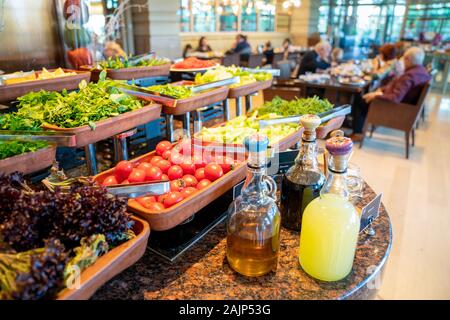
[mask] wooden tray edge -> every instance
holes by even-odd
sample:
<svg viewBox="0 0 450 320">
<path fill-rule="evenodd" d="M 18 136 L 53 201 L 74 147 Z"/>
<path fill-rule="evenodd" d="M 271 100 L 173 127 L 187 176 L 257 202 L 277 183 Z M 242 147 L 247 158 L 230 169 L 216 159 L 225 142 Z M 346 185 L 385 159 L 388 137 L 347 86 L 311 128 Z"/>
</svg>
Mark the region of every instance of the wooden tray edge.
<svg viewBox="0 0 450 320">
<path fill-rule="evenodd" d="M 145 251 L 150 233 L 150 227 L 146 221 L 134 216 L 131 217 L 136 223 L 140 223 L 143 227 L 141 232 L 133 239 L 126 242 L 111 250 L 101 257 L 91 266 L 82 272 L 81 277 L 81 288 L 77 289 L 64 289 L 56 296 L 55 300 L 82 300 L 90 298 L 99 288 L 112 278 L 138 261 L 143 255 Z M 116 265 L 123 261 L 133 253 L 136 255 L 133 258 L 122 265 L 118 267 Z M 104 278 L 97 282 L 95 278 L 103 275 Z"/>
<path fill-rule="evenodd" d="M 34 152 L 29 152 L 17 155 L 4 159 L 0 160 L 0 174 L 8 174 L 18 170 L 16 169 L 17 163 L 21 163 L 29 161 L 30 159 L 37 158 L 46 154 L 51 155 L 52 160 L 47 161 L 43 162 L 38 162 L 38 165 L 31 167 L 27 167 L 28 170 L 21 170 L 22 174 L 27 174 L 41 170 L 51 166 L 55 158 L 56 152 L 56 146 L 50 145 L 49 146 L 39 149 Z M 3 171 L 3 167 L 10 167 L 10 170 Z"/>
</svg>

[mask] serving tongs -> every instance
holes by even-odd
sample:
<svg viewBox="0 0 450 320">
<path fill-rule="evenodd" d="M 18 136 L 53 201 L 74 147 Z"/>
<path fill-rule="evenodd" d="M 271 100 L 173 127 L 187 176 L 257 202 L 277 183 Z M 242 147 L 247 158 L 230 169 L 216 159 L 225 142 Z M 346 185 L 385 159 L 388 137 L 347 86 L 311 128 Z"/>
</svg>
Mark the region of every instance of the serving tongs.
<svg viewBox="0 0 450 320">
<path fill-rule="evenodd" d="M 175 97 L 163 94 L 139 87 L 125 84 L 118 83 L 113 86 L 124 93 L 126 93 L 137 97 L 140 99 L 148 101 L 152 101 L 163 104 L 163 105 L 171 107 L 176 107 L 177 101 Z"/>
<path fill-rule="evenodd" d="M 243 67 L 242 70 L 247 72 L 255 74 L 257 73 L 261 73 L 263 72 L 271 74 L 273 76 L 280 76 L 281 72 L 280 69 L 257 69 L 247 68 Z"/>
<path fill-rule="evenodd" d="M 160 195 L 170 191 L 170 181 L 157 181 L 153 182 L 148 182 L 120 185 L 120 184 L 108 186 L 106 188 L 109 193 L 121 197 L 130 198 L 134 198 L 146 195 Z M 51 174 L 46 178 L 41 181 L 46 188 L 53 192 L 57 189 L 65 193 L 69 192 L 73 186 L 82 186 L 99 187 L 101 186 L 93 183 L 92 177 L 84 177 L 68 178 L 63 170 L 59 170 L 59 166 L 57 162 L 55 162 L 50 170 Z"/>
<path fill-rule="evenodd" d="M 155 56 L 155 52 L 153 51 L 149 51 L 151 52 L 139 55 L 134 56 L 128 59 L 128 62 L 130 66 L 136 66 L 136 64 L 143 60 L 145 60 L 153 58 Z"/>
<path fill-rule="evenodd" d="M 340 116 L 344 116 L 351 113 L 351 105 L 342 105 L 344 106 L 337 107 L 325 112 L 318 114 L 321 120 L 321 124 L 333 118 Z M 259 124 L 260 128 L 262 128 L 274 125 L 289 123 L 300 123 L 301 114 L 297 116 L 292 116 L 279 118 L 259 120 Z"/>
<path fill-rule="evenodd" d="M 191 88 L 193 93 L 196 93 L 207 90 L 224 86 L 227 86 L 241 82 L 240 81 L 240 77 L 236 76 L 237 77 L 233 77 L 221 80 L 211 82 L 203 84 L 197 85 L 193 85 Z"/>
<path fill-rule="evenodd" d="M 146 195 L 154 196 L 161 195 L 165 193 L 170 191 L 170 181 L 157 181 L 153 182 L 149 182 L 137 183 L 122 185 L 112 185 L 107 187 L 107 191 L 112 194 L 121 197 L 131 198 L 135 198 L 140 197 Z"/>
<path fill-rule="evenodd" d="M 73 133 L 68 133 L 52 131 L 30 131 L 0 130 L 0 140 L 7 141 L 45 141 L 56 144 L 59 146 L 72 147 L 76 147 L 76 137 Z"/>
<path fill-rule="evenodd" d="M 11 79 L 27 77 L 28 76 L 35 75 L 35 71 L 33 69 L 32 71 L 26 72 L 24 72 L 22 71 L 8 74 L 0 75 L 0 85 L 4 85 L 4 81 L 7 80 Z"/>
<path fill-rule="evenodd" d="M 170 107 L 176 107 L 177 102 L 177 98 L 172 96 L 153 91 L 148 89 L 130 85 L 119 83 L 114 85 L 114 87 L 125 93 L 132 95 L 144 100 L 149 100 L 157 102 Z M 215 88 L 229 85 L 237 83 L 240 81 L 239 77 L 234 77 L 226 79 L 199 85 L 194 85 L 190 86 L 193 93 L 196 93 Z"/>
</svg>

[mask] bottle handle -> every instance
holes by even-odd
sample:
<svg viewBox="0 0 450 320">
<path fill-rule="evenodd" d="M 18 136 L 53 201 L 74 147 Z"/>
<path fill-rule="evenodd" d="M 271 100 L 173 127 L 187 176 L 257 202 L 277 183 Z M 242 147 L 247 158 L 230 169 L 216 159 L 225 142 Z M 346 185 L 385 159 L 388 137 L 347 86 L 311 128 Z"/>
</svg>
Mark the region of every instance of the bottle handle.
<svg viewBox="0 0 450 320">
<path fill-rule="evenodd" d="M 275 200 L 276 200 L 276 197 L 277 185 L 275 181 L 272 177 L 265 175 L 263 177 L 263 181 L 265 182 L 268 187 L 269 191 L 268 192 L 268 196 L 269 196 Z"/>
</svg>

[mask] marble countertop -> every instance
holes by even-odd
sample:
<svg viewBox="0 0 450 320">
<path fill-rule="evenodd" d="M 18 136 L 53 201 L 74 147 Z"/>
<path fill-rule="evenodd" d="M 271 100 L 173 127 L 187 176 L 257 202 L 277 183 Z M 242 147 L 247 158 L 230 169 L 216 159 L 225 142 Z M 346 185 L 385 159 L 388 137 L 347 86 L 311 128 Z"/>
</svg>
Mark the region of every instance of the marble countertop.
<svg viewBox="0 0 450 320">
<path fill-rule="evenodd" d="M 372 225 L 376 235 L 370 236 L 364 232 L 360 234 L 358 246 L 352 272 L 342 281 L 331 283 L 321 282 L 310 277 L 303 272 L 298 261 L 299 234 L 282 228 L 280 254 L 277 271 L 257 278 L 251 278 L 239 275 L 230 268 L 226 260 L 226 231 L 224 222 L 219 225 L 173 263 L 167 261 L 148 250 L 140 261 L 114 278 L 97 291 L 91 299 L 369 299 L 374 298 L 381 283 L 382 272 L 390 250 L 392 239 L 391 223 L 383 204 L 379 216 Z M 363 198 L 357 206 L 362 206 L 375 197 L 375 193 L 365 184 Z"/>
</svg>

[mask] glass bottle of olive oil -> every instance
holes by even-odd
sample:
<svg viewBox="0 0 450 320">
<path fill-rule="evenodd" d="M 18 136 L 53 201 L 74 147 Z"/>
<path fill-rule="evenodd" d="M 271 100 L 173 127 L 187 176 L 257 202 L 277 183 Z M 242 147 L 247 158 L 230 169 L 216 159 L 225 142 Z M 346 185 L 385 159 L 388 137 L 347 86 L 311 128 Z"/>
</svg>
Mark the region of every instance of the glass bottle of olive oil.
<svg viewBox="0 0 450 320">
<path fill-rule="evenodd" d="M 279 248 L 280 214 L 275 201 L 276 193 L 276 183 L 272 178 L 266 175 L 267 151 L 269 141 L 266 136 L 256 134 L 246 138 L 244 142 L 245 147 L 249 154 L 247 165 L 247 176 L 240 196 L 236 198 L 230 206 L 228 212 L 227 239 L 227 260 L 232 269 L 243 275 L 250 276 L 261 276 L 271 271 L 275 271 L 277 267 Z"/>
</svg>

